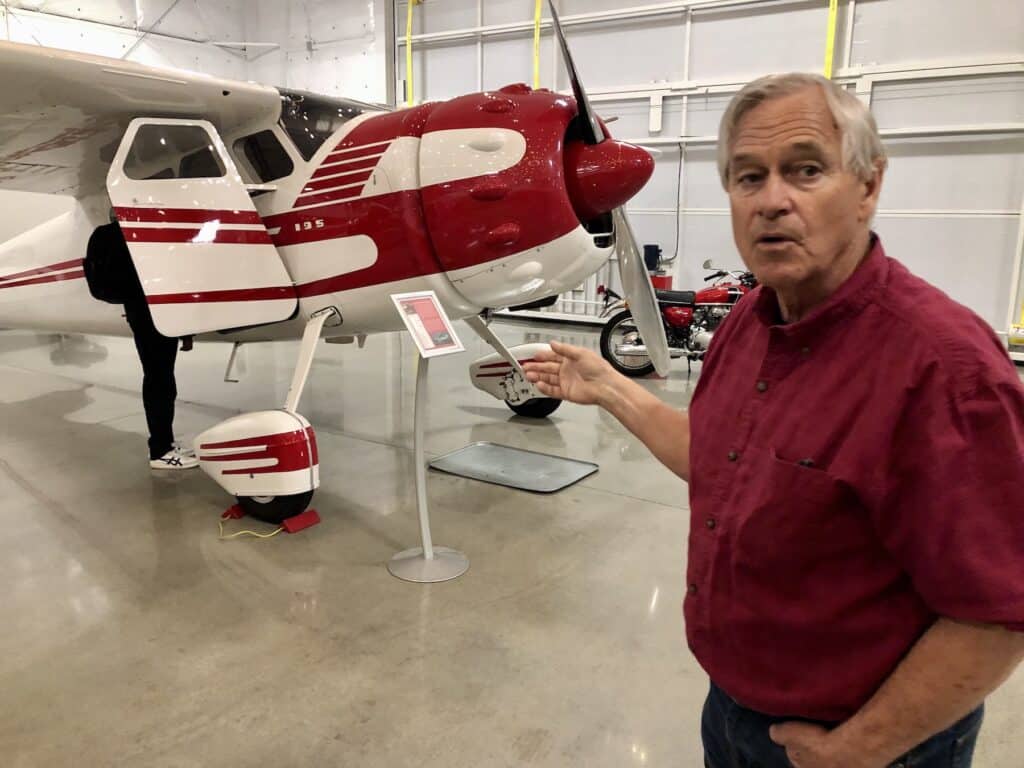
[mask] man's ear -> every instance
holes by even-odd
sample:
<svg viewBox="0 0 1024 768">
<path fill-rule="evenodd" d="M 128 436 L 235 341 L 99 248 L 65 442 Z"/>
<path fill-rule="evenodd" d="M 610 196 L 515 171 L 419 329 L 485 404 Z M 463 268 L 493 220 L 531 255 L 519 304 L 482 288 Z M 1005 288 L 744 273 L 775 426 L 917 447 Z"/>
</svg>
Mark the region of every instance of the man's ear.
<svg viewBox="0 0 1024 768">
<path fill-rule="evenodd" d="M 883 159 L 875 162 L 873 174 L 869 180 L 861 182 L 861 196 L 859 207 L 862 221 L 869 221 L 874 217 L 877 207 L 887 163 Z"/>
</svg>

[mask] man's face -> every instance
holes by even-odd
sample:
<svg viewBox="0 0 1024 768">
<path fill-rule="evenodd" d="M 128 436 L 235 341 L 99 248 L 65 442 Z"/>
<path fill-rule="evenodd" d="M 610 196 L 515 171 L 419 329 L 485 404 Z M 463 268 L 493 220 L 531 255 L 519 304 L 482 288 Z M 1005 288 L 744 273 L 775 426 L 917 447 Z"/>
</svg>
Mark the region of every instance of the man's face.
<svg viewBox="0 0 1024 768">
<path fill-rule="evenodd" d="M 792 95 L 765 101 L 745 114 L 736 129 L 730 153 L 728 192 L 731 206 L 734 239 L 744 261 L 760 282 L 777 290 L 791 292 L 831 285 L 830 277 L 846 269 L 846 276 L 864 254 L 853 252 L 857 242 L 863 242 L 875 207 L 881 178 L 880 173 L 868 184 L 842 168 L 841 137 L 820 87 L 811 86 Z"/>
</svg>

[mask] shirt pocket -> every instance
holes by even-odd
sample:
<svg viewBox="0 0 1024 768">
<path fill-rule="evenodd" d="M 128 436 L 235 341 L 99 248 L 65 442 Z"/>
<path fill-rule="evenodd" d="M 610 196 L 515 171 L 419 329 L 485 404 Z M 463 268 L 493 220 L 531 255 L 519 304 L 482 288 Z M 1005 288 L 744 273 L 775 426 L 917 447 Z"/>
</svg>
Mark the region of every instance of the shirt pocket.
<svg viewBox="0 0 1024 768">
<path fill-rule="evenodd" d="M 839 482 L 824 469 L 802 463 L 805 459 L 793 459 L 783 458 L 775 448 L 768 448 L 768 468 L 765 474 L 767 491 L 771 500 L 778 504 L 798 505 L 803 500 L 827 505 L 836 503 L 842 495 L 842 488 Z"/>
<path fill-rule="evenodd" d="M 762 466 L 752 468 L 750 485 L 741 492 L 735 544 L 739 561 L 754 572 L 762 570 L 767 574 L 800 573 L 811 564 L 847 551 L 863 543 L 865 529 L 860 516 L 856 515 L 844 485 L 823 468 L 802 465 L 799 461 L 782 458 L 775 449 L 770 448 L 761 456 Z"/>
</svg>

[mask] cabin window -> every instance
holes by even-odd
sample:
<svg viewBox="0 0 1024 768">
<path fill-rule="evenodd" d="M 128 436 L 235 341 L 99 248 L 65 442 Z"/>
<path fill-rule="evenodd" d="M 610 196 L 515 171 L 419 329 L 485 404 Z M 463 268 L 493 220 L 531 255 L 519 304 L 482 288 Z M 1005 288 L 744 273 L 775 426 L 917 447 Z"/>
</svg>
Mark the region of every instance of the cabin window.
<svg viewBox="0 0 1024 768">
<path fill-rule="evenodd" d="M 133 180 L 216 178 L 225 176 L 226 169 L 213 144 L 210 136 L 201 126 L 146 124 L 138 129 L 124 164 L 125 175 Z"/>
<path fill-rule="evenodd" d="M 237 140 L 234 145 L 235 158 L 244 157 L 252 171 L 260 182 L 267 183 L 292 175 L 294 165 L 290 157 L 275 134 L 269 129 Z"/>
</svg>

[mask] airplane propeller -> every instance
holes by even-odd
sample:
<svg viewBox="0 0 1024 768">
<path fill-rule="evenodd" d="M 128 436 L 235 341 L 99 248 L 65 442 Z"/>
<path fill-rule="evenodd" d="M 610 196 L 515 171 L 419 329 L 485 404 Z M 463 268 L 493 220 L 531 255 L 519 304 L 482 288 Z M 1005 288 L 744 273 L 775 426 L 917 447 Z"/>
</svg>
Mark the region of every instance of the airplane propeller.
<svg viewBox="0 0 1024 768">
<path fill-rule="evenodd" d="M 657 373 L 663 376 L 668 374 L 670 358 L 667 341 L 654 289 L 639 246 L 623 205 L 611 210 L 614 225 L 616 253 L 618 258 L 620 277 L 625 295 L 638 330 Z M 605 142 L 608 137 L 591 106 L 575 65 L 553 2 L 548 0 L 554 30 L 561 49 L 577 104 L 584 143 L 595 147 Z"/>
</svg>

